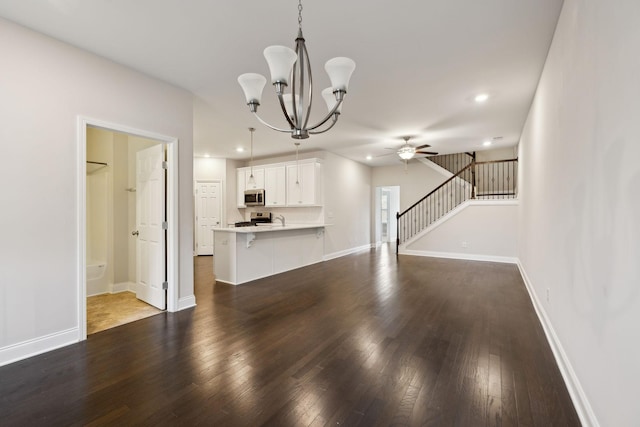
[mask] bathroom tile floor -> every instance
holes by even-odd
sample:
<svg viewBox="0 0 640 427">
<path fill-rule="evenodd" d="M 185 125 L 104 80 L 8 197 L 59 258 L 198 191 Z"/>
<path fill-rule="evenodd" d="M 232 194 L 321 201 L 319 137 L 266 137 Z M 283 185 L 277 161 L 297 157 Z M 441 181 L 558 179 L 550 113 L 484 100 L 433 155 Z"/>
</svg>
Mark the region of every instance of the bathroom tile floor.
<svg viewBox="0 0 640 427">
<path fill-rule="evenodd" d="M 87 333 L 88 335 L 148 317 L 164 312 L 142 301 L 137 299 L 135 294 L 131 292 L 122 292 L 114 294 L 106 294 L 89 297 L 87 299 Z"/>
</svg>

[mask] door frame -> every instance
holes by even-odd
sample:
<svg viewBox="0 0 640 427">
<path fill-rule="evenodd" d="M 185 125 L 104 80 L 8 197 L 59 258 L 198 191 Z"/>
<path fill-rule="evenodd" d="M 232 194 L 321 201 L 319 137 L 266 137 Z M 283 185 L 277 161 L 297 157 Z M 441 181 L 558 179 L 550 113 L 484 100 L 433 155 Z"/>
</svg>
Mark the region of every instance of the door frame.
<svg viewBox="0 0 640 427">
<path fill-rule="evenodd" d="M 400 207 L 400 185 L 383 185 L 375 187 L 374 216 L 375 227 L 374 228 L 376 246 L 387 242 L 382 242 L 381 237 L 381 221 L 381 197 L 382 191 L 389 191 L 390 194 L 388 210 L 389 219 L 388 226 L 388 241 L 393 242 L 396 238 L 397 226 L 396 211 L 399 211 Z"/>
<path fill-rule="evenodd" d="M 225 199 L 226 201 L 225 187 L 222 179 L 195 179 L 193 188 L 194 208 L 193 212 L 194 228 L 194 245 L 193 250 L 194 256 L 198 256 L 197 251 L 198 238 L 197 221 L 196 217 L 197 215 L 197 198 L 196 191 L 198 183 L 216 183 L 220 184 L 220 228 L 226 223 L 226 208 Z"/>
<path fill-rule="evenodd" d="M 86 143 L 88 126 L 124 133 L 157 141 L 166 146 L 168 168 L 167 172 L 166 201 L 167 222 L 168 226 L 166 246 L 167 255 L 166 270 L 168 286 L 167 291 L 167 311 L 174 312 L 178 310 L 179 250 L 178 244 L 179 238 L 178 210 L 179 190 L 178 175 L 178 138 L 164 135 L 119 124 L 78 115 L 77 154 L 77 237 L 77 302 L 78 340 L 82 341 L 87 339 L 86 310 L 86 176 Z"/>
</svg>

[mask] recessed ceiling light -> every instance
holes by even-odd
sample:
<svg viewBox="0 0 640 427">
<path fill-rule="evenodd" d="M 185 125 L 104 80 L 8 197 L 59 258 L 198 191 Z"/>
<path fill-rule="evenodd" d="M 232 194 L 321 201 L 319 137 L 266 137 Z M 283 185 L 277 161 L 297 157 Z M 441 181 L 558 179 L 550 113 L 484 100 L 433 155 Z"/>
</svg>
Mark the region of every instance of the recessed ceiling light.
<svg viewBox="0 0 640 427">
<path fill-rule="evenodd" d="M 245 151 L 243 147 L 239 147 L 235 149 L 237 150 L 235 151 L 239 152 L 243 152 Z"/>
<path fill-rule="evenodd" d="M 490 140 L 486 140 L 483 142 L 483 146 L 490 146 L 492 143 L 492 141 Z"/>
<path fill-rule="evenodd" d="M 489 95 L 485 93 L 481 93 L 481 94 L 476 95 L 474 99 L 476 103 L 482 103 L 486 102 L 489 98 Z"/>
<path fill-rule="evenodd" d="M 205 158 L 209 158 L 211 156 L 208 154 L 209 153 L 205 154 L 204 155 Z"/>
<path fill-rule="evenodd" d="M 367 155 L 366 158 L 366 160 L 372 160 L 372 156 L 371 155 Z"/>
</svg>

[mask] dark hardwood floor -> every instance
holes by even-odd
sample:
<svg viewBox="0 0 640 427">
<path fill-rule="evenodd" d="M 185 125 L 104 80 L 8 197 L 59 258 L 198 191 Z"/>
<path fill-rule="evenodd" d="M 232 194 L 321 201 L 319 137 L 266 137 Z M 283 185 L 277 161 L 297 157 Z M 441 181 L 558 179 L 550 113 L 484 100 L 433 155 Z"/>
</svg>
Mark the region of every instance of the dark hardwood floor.
<svg viewBox="0 0 640 427">
<path fill-rule="evenodd" d="M 89 340 L 0 368 L 0 426 L 134 425 L 297 426 L 452 426 L 579 426 L 580 424 L 517 269 L 514 265 L 402 256 L 398 259 L 385 248 L 328 261 L 237 287 L 213 282 L 211 257 L 195 258 L 197 308 L 177 313 L 165 313 L 89 336 Z"/>
</svg>

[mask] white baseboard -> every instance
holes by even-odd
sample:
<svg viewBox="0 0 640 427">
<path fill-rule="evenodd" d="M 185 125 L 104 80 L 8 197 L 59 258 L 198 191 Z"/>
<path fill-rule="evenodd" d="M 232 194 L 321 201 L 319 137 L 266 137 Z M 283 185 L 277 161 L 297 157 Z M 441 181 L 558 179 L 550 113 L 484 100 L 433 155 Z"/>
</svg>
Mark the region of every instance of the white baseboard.
<svg viewBox="0 0 640 427">
<path fill-rule="evenodd" d="M 134 282 L 120 282 L 122 283 L 117 283 L 112 285 L 111 288 L 111 292 L 112 294 L 130 291 L 135 293 L 136 285 Z"/>
<path fill-rule="evenodd" d="M 78 327 L 69 329 L 19 343 L 0 348 L 0 366 L 8 364 L 60 348 L 78 342 L 79 332 Z"/>
<path fill-rule="evenodd" d="M 519 260 L 515 257 L 510 257 L 487 255 L 478 254 L 458 253 L 439 252 L 427 251 L 407 250 L 401 248 L 399 252 L 400 255 L 420 256 L 427 257 L 445 258 L 465 260 L 480 261 L 504 263 L 517 264 Z"/>
<path fill-rule="evenodd" d="M 182 297 L 184 298 L 179 298 L 178 303 L 178 307 L 176 311 L 180 311 L 186 309 L 191 308 L 196 306 L 196 300 L 194 295 L 190 295 L 192 296 Z"/>
<path fill-rule="evenodd" d="M 541 323 L 557 364 L 581 422 L 584 427 L 597 427 L 600 425 L 582 387 L 562 346 L 549 319 L 543 306 L 538 298 L 522 264 L 518 260 L 517 264 L 535 310 L 538 317 Z"/>
<path fill-rule="evenodd" d="M 362 251 L 366 250 L 370 250 L 372 248 L 372 244 L 368 244 L 360 246 L 340 251 L 324 255 L 323 257 L 323 261 L 327 261 L 330 260 L 351 254 Z"/>
</svg>

